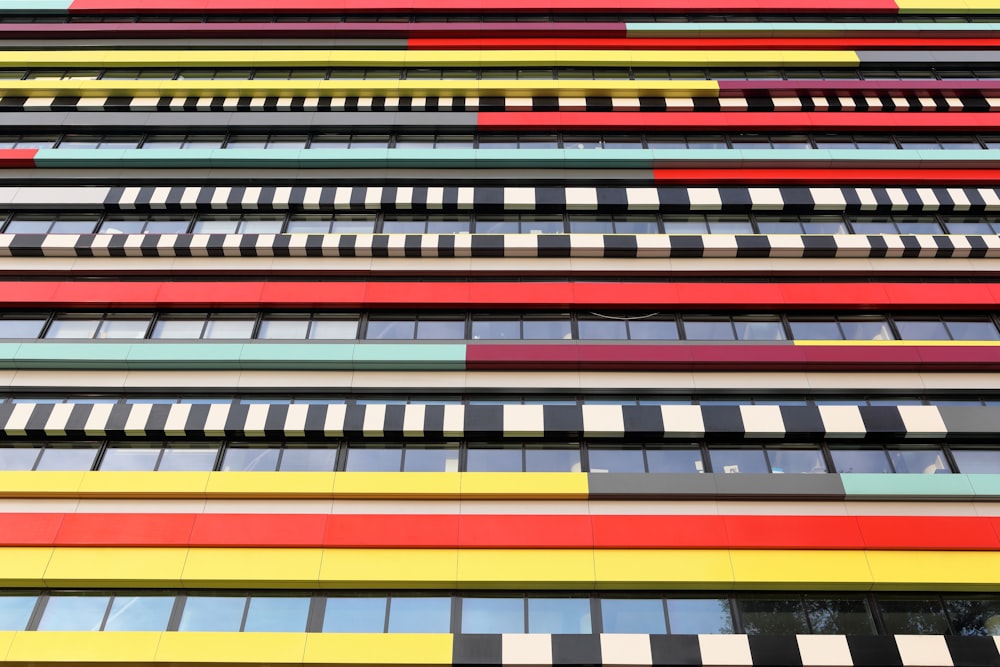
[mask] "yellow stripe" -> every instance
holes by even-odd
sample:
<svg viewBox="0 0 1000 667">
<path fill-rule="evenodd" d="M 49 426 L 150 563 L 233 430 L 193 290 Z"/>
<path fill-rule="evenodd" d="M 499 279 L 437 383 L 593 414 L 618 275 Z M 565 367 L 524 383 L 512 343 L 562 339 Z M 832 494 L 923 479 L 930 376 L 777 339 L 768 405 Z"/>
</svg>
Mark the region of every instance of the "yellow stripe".
<svg viewBox="0 0 1000 667">
<path fill-rule="evenodd" d="M 797 346 L 886 346 L 901 347 L 922 346 L 945 347 L 993 346 L 1000 346 L 1000 341 L 970 341 L 963 340 L 959 341 L 939 340 L 796 340 L 792 342 Z"/>
<path fill-rule="evenodd" d="M 139 98 L 157 98 L 167 96 L 231 97 L 300 96 L 312 97 L 379 96 L 395 97 L 458 96 L 486 96 L 527 97 L 539 95 L 578 97 L 597 95 L 615 96 L 718 97 L 719 85 L 714 81 L 596 80 L 345 80 L 306 81 L 238 80 L 117 81 L 113 80 L 32 80 L 18 81 L 0 80 L 0 94 L 46 97 L 63 95 L 85 97 L 129 96 Z"/>
<path fill-rule="evenodd" d="M 263 473 L 221 472 L 202 473 L 180 472 L 100 472 L 2 471 L 0 475 L 0 497 L 29 498 L 85 497 L 90 498 L 298 498 L 437 499 L 446 498 L 487 499 L 491 498 L 526 499 L 544 498 L 561 499 L 587 499 L 589 492 L 588 475 L 584 473 L 387 473 L 335 472 L 323 473 L 277 472 Z"/>
<path fill-rule="evenodd" d="M 867 551 L 855 550 L 749 550 L 427 549 L 65 548 L 13 547 L 0 549 L 0 587 L 150 587 L 391 589 L 395 588 L 460 589 L 495 588 L 516 589 L 692 589 L 883 590 L 1000 591 L 1000 552 Z"/>
<path fill-rule="evenodd" d="M 1000 0 L 896 0 L 900 13 L 944 13 L 951 14 L 982 13 L 987 14 L 1000 13 Z"/>
<path fill-rule="evenodd" d="M 24 664 L 42 665 L 91 664 L 97 665 L 146 664 L 205 665 L 210 664 L 263 665 L 451 665 L 454 637 L 449 634 L 318 634 L 296 633 L 144 632 L 0 632 L 0 660 Z"/>
<path fill-rule="evenodd" d="M 807 66 L 836 65 L 853 66 L 861 62 L 854 51 L 812 50 L 787 51 L 777 50 L 481 50 L 297 50 L 126 50 L 60 51 L 0 51 L 0 67 L 204 67 L 215 68 L 238 67 L 429 67 L 620 66 L 658 67 L 669 66 L 696 67 L 727 66 Z"/>
</svg>

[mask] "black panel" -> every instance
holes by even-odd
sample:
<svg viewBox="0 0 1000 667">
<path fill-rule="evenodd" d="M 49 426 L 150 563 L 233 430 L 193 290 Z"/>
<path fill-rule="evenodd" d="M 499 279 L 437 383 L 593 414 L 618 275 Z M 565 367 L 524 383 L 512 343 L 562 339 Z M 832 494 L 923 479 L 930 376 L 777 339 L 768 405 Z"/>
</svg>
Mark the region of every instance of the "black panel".
<svg viewBox="0 0 1000 667">
<path fill-rule="evenodd" d="M 700 666 L 702 662 L 698 635 L 651 635 L 650 637 L 653 665 L 678 666 Z"/>
</svg>

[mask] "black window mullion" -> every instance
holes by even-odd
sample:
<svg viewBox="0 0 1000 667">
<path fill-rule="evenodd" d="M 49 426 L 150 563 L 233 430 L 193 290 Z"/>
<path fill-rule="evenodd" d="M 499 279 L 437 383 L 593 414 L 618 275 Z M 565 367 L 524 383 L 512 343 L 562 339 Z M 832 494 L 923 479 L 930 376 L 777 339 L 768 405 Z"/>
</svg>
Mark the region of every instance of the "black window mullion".
<svg viewBox="0 0 1000 667">
<path fill-rule="evenodd" d="M 173 607 L 170 614 L 167 626 L 167 631 L 178 631 L 187 597 L 186 593 L 182 592 L 176 596 Z"/>
<path fill-rule="evenodd" d="M 325 609 L 327 597 L 319 594 L 314 594 L 311 596 L 309 612 L 307 616 L 306 633 L 315 633 L 322 632 L 325 614 Z"/>
<path fill-rule="evenodd" d="M 243 614 L 241 619 L 239 631 L 243 633 L 248 615 L 250 601 L 253 595 L 247 594 L 244 599 L 244 607 Z"/>
<path fill-rule="evenodd" d="M 384 618 L 383 633 L 388 633 L 389 618 L 393 596 L 392 594 L 386 594 L 386 600 L 385 613 Z"/>
<path fill-rule="evenodd" d="M 32 631 L 37 630 L 38 626 L 43 615 L 47 604 L 49 595 L 43 592 L 40 592 L 37 597 L 35 605 L 26 625 L 26 630 Z"/>
<path fill-rule="evenodd" d="M 115 594 L 110 595 L 103 615 L 101 621 L 99 625 L 99 631 L 104 631 L 107 622 L 110 614 L 110 611 L 114 603 L 115 598 L 117 597 Z"/>
</svg>

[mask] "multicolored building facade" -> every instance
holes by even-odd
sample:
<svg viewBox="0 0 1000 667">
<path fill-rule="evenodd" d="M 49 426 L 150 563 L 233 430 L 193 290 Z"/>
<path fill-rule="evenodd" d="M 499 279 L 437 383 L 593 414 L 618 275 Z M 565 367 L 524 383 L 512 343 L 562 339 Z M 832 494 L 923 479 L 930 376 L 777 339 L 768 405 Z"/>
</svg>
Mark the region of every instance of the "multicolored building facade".
<svg viewBox="0 0 1000 667">
<path fill-rule="evenodd" d="M 735 667 L 1000 667 L 1000 1 L 990 0 L 620 0 L 285 0 L 0 0 L 0 661 L 20 665 L 653 665 Z"/>
</svg>

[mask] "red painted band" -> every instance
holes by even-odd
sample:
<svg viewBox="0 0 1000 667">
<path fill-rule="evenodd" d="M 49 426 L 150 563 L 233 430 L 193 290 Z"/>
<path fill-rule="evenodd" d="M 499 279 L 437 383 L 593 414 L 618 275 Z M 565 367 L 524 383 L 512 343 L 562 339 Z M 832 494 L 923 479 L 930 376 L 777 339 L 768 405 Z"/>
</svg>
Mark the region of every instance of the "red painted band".
<svg viewBox="0 0 1000 667">
<path fill-rule="evenodd" d="M 36 167 L 34 159 L 39 149 L 0 149 L 0 169 L 15 168 L 32 168 Z"/>
<path fill-rule="evenodd" d="M 412 13 L 435 12 L 469 13 L 469 3 L 465 0 L 316 0 L 288 0 L 278 5 L 266 0 L 151 0 L 141 3 L 134 0 L 73 0 L 69 8 L 69 13 L 98 12 L 158 13 L 218 13 L 231 12 L 264 14 L 310 12 L 348 12 L 353 13 L 386 12 Z M 653 12 L 667 14 L 728 12 L 741 13 L 795 13 L 818 14 L 828 12 L 829 6 L 809 0 L 683 0 L 664 5 L 661 0 L 508 0 L 481 0 L 474 5 L 477 12 L 523 12 L 538 13 L 561 12 L 583 13 L 622 12 Z M 836 11 L 850 14 L 897 14 L 899 10 L 894 0 L 839 0 Z"/>
<path fill-rule="evenodd" d="M 514 131 L 540 129 L 600 130 L 605 129 L 685 131 L 733 129 L 758 131 L 811 130 L 821 131 L 834 130 L 863 131 L 869 129 L 906 131 L 916 129 L 932 129 L 936 132 L 993 130 L 1000 127 L 1000 113 L 978 112 L 966 112 L 953 114 L 900 112 L 811 112 L 791 111 L 779 112 L 739 111 L 673 111 L 669 113 L 633 111 L 620 112 L 576 111 L 505 111 L 501 112 L 478 112 L 478 127 L 482 129 Z"/>
<path fill-rule="evenodd" d="M 990 517 L 897 516 L 630 515 L 441 515 L 123 514 L 72 513 L 58 514 L 0 513 L 0 546 L 101 547 L 391 548 L 508 548 L 687 549 L 1000 550 L 1000 519 Z"/>
<path fill-rule="evenodd" d="M 550 344 L 471 344 L 466 347 L 466 368 L 471 371 L 493 370 L 612 371 L 796 371 L 909 372 L 928 371 L 995 372 L 1000 370 L 1000 347 L 985 346 L 855 345 L 797 345 L 787 341 L 774 344 L 758 344 L 747 342 L 707 345 L 694 342 L 670 345 Z"/>
<path fill-rule="evenodd" d="M 855 49 L 946 48 L 950 50 L 965 50 L 995 48 L 1000 45 L 1000 39 L 987 37 L 961 38 L 927 38 L 923 37 L 903 38 L 875 37 L 772 37 L 767 35 L 759 37 L 676 38 L 666 37 L 643 37 L 597 38 L 593 37 L 563 38 L 561 33 L 553 33 L 556 37 L 545 39 L 532 37 L 482 38 L 439 38 L 419 37 L 409 39 L 408 46 L 411 50 L 524 49 L 634 49 L 639 50 L 674 49 L 697 50 L 724 49 L 759 50 L 787 49 L 806 50 L 837 49 Z"/>
<path fill-rule="evenodd" d="M 625 290 L 619 282 L 332 282 L 278 281 L 273 282 L 39 281 L 15 281 L 0 281 L 0 307 L 7 309 L 43 308 L 98 309 L 151 308 L 176 309 L 363 309 L 527 310 L 585 308 L 700 310 L 744 310 L 759 311 L 904 309 L 910 311 L 945 311 L 996 310 L 1000 300 L 1000 283 L 963 283 L 958 291 L 953 283 L 901 283 L 879 282 L 837 283 L 812 282 L 790 283 L 630 282 Z"/>
<path fill-rule="evenodd" d="M 727 184 L 760 185 L 799 184 L 820 187 L 836 185 L 900 185 L 937 187 L 941 185 L 960 186 L 995 186 L 1000 180 L 1000 169 L 896 168 L 873 168 L 855 167 L 833 168 L 751 167 L 725 167 L 721 168 L 654 168 L 654 181 L 661 184 L 716 185 Z"/>
</svg>

